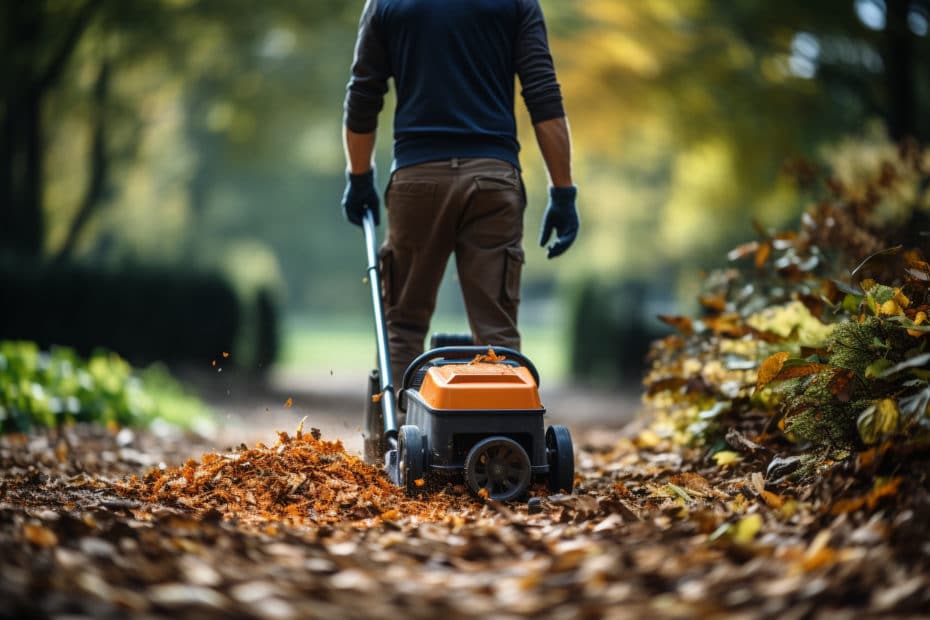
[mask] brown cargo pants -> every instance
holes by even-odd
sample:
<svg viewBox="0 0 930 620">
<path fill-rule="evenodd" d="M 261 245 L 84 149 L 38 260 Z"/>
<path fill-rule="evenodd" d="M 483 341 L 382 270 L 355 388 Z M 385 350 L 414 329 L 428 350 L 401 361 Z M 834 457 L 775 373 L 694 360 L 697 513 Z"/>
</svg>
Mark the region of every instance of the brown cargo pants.
<svg viewBox="0 0 930 620">
<path fill-rule="evenodd" d="M 520 338 L 517 326 L 517 314 L 520 296 L 520 278 L 524 257 L 522 246 L 523 214 L 526 202 L 521 176 L 511 163 L 493 159 L 473 158 L 429 162 L 399 169 L 393 173 L 386 194 L 388 228 L 387 237 L 379 252 L 383 294 L 394 385 L 399 392 L 405 369 L 423 350 L 441 281 L 450 255 L 455 252 L 457 270 L 472 334 L 476 344 L 520 348 Z"/>
</svg>

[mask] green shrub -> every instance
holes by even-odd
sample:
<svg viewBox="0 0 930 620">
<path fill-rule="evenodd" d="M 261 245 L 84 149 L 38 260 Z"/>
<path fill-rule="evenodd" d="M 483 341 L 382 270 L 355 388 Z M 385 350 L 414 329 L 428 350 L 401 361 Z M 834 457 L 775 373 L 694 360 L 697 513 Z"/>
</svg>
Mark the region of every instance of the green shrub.
<svg viewBox="0 0 930 620">
<path fill-rule="evenodd" d="M 145 426 L 157 419 L 188 428 L 209 420 L 208 412 L 202 403 L 183 389 L 162 366 L 156 365 L 140 372 L 135 371 L 126 360 L 114 353 L 98 351 L 85 360 L 68 348 L 56 347 L 44 352 L 36 343 L 20 341 L 0 341 L 0 432 L 26 432 L 36 427 L 55 427 L 76 422 L 94 422 L 116 426 Z"/>
</svg>

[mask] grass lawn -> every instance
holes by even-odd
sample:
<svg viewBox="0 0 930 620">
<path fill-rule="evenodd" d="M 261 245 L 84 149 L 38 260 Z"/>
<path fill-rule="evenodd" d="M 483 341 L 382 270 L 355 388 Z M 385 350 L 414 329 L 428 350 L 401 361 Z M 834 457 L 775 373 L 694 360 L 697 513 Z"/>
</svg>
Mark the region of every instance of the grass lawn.
<svg viewBox="0 0 930 620">
<path fill-rule="evenodd" d="M 297 369 L 311 371 L 336 370 L 355 370 L 374 367 L 376 359 L 374 326 L 371 318 L 319 317 L 286 318 L 282 332 L 282 349 L 278 366 L 286 371 Z M 544 382 L 560 382 L 566 378 L 568 360 L 567 339 L 561 330 L 541 325 L 520 326 L 523 337 L 523 351 L 536 365 Z M 453 317 L 436 317 L 430 332 L 462 333 L 467 327 L 466 320 Z"/>
</svg>

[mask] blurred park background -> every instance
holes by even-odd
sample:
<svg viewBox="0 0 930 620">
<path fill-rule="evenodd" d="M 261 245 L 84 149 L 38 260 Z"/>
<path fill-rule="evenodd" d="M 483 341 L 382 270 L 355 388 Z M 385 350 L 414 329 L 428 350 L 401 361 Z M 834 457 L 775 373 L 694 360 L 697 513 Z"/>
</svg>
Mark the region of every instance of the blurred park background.
<svg viewBox="0 0 930 620">
<path fill-rule="evenodd" d="M 318 378 L 355 372 L 360 387 L 375 354 L 361 231 L 344 222 L 340 208 L 345 166 L 341 145 L 342 105 L 362 0 L 13 0 L 0 7 L 3 83 L 0 144 L 0 338 L 69 345 L 86 354 L 99 346 L 115 350 L 138 366 L 158 361 L 215 371 L 217 362 L 259 374 L 271 368 Z M 796 221 L 810 197 L 786 168 L 805 169 L 798 161 L 823 161 L 841 173 L 883 157 L 904 138 L 930 139 L 930 0 L 541 0 L 573 134 L 582 228 L 575 248 L 552 262 L 535 243 L 546 194 L 546 176 L 522 102 L 517 99 L 523 168 L 529 199 L 521 318 L 526 350 L 550 381 L 590 380 L 609 387 L 639 380 L 647 341 L 664 332 L 654 315 L 688 312 L 703 272 L 725 262 L 727 249 L 757 235 L 753 227 L 778 228 Z M 462 331 L 467 325 L 452 272 L 443 287 L 434 331 Z M 391 101 L 381 116 L 377 154 L 378 180 L 383 189 L 391 162 Z"/>
</svg>

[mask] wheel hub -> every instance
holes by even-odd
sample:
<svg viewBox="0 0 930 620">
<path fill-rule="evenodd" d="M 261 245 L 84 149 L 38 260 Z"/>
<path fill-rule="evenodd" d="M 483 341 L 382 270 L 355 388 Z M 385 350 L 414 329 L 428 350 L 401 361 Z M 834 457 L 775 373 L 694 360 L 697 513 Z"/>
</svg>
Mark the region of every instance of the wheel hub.
<svg viewBox="0 0 930 620">
<path fill-rule="evenodd" d="M 531 478 L 531 465 L 526 452 L 520 444 L 508 437 L 491 437 L 478 442 L 470 451 L 466 459 L 465 468 L 466 482 L 475 493 L 483 494 L 492 499 L 508 501 L 518 498 L 525 493 Z"/>
</svg>

